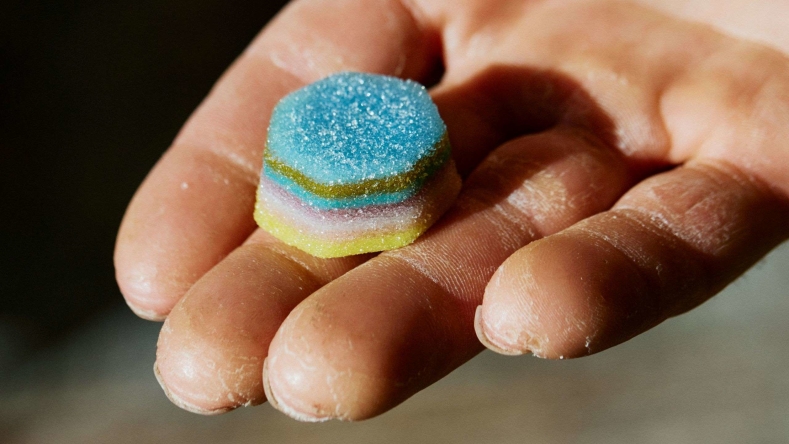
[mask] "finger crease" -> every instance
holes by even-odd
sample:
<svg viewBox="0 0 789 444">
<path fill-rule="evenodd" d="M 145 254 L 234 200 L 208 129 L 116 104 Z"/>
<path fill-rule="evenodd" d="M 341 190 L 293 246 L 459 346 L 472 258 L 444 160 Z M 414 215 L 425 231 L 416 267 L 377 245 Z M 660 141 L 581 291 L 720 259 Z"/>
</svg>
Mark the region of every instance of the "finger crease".
<svg viewBox="0 0 789 444">
<path fill-rule="evenodd" d="M 319 286 L 325 285 L 327 282 L 316 273 L 305 263 L 297 259 L 297 258 L 273 244 L 263 243 L 257 245 L 266 250 L 283 259 L 297 268 L 305 272 L 307 277 L 311 279 L 313 283 Z"/>
<path fill-rule="evenodd" d="M 214 158 L 218 162 L 204 162 L 208 165 L 214 165 L 218 164 L 225 167 L 244 182 L 248 183 L 256 187 L 257 185 L 259 172 L 257 168 L 237 153 L 231 151 L 219 150 L 208 147 L 195 147 L 195 152 L 201 154 Z"/>
<path fill-rule="evenodd" d="M 659 319 L 663 319 L 664 315 L 661 295 L 662 286 L 658 277 L 648 272 L 642 265 L 638 258 L 619 246 L 619 243 L 614 240 L 610 237 L 599 231 L 579 225 L 576 229 L 590 237 L 607 245 L 617 252 L 631 264 L 640 278 L 646 285 L 648 296 L 651 301 L 654 314 Z M 640 226 L 640 223 L 634 222 Z"/>
</svg>

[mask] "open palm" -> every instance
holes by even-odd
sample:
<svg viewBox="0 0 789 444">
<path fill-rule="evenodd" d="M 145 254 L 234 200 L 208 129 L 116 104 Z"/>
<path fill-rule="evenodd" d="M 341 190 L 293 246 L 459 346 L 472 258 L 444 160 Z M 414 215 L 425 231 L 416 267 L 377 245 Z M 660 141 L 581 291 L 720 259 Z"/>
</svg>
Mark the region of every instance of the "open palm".
<svg viewBox="0 0 789 444">
<path fill-rule="evenodd" d="M 627 1 L 430 0 L 303 0 L 292 3 L 271 23 L 221 79 L 134 196 L 119 233 L 116 254 L 117 279 L 130 307 L 143 318 L 166 319 L 160 335 L 156 373 L 169 397 L 182 408 L 201 413 L 217 413 L 266 400 L 298 419 L 362 419 L 379 414 L 451 372 L 483 349 L 550 358 L 580 357 L 614 346 L 707 300 L 789 235 L 789 60 L 780 50 L 789 36 L 771 35 L 776 50 Z M 456 163 L 465 180 L 460 198 L 438 224 L 411 246 L 377 255 L 321 260 L 281 243 L 254 226 L 252 208 L 271 108 L 284 94 L 332 73 L 345 70 L 377 72 L 438 84 L 430 90 L 447 125 Z"/>
</svg>

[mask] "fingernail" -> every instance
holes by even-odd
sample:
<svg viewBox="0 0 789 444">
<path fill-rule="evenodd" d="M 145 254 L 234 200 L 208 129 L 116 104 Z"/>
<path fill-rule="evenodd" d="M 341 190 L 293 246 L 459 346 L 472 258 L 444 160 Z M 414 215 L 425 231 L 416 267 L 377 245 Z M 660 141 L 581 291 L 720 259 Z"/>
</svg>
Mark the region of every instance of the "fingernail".
<svg viewBox="0 0 789 444">
<path fill-rule="evenodd" d="M 522 350 L 511 345 L 504 345 L 499 338 L 492 338 L 482 319 L 482 306 L 478 306 L 475 313 L 474 326 L 477 337 L 484 346 L 497 353 L 510 356 L 516 356 L 525 354 L 531 352 L 528 348 Z"/>
<path fill-rule="evenodd" d="M 292 418 L 304 422 L 324 422 L 334 418 L 330 416 L 318 416 L 314 414 L 300 411 L 283 402 L 282 396 L 275 394 L 270 382 L 269 373 L 269 358 L 265 358 L 263 366 L 263 385 L 265 394 L 269 404 L 279 411 Z"/>
<path fill-rule="evenodd" d="M 153 368 L 155 377 L 168 399 L 179 408 L 194 413 L 202 415 L 211 416 L 225 413 L 234 409 L 231 407 L 216 409 L 206 409 L 198 406 L 185 400 L 168 389 L 164 382 L 156 362 L 155 361 Z"/>
<path fill-rule="evenodd" d="M 167 315 L 151 310 L 146 310 L 136 306 L 132 304 L 127 300 L 125 301 L 134 314 L 143 319 L 156 322 L 162 322 L 166 319 Z"/>
</svg>

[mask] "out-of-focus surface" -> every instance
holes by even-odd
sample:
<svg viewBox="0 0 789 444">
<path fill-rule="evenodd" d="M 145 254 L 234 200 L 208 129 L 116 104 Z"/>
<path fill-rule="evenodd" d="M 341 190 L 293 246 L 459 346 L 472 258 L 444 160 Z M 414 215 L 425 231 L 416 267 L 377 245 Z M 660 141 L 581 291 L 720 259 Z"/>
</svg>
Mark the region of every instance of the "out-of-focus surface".
<svg viewBox="0 0 789 444">
<path fill-rule="evenodd" d="M 545 361 L 530 357 L 510 358 L 486 352 L 434 386 L 381 417 L 358 424 L 339 423 L 304 424 L 293 421 L 266 405 L 238 410 L 220 417 L 204 417 L 181 411 L 165 398 L 153 377 L 154 346 L 159 324 L 141 321 L 119 306 L 80 330 L 61 345 L 41 353 L 11 380 L 6 380 L 0 396 L 0 416 L 7 443 L 120 443 L 212 444 L 217 443 L 574 443 L 780 443 L 789 441 L 789 346 L 785 340 L 789 335 L 789 245 L 785 245 L 723 293 L 690 314 L 669 321 L 649 333 L 599 355 L 571 361 Z"/>
<path fill-rule="evenodd" d="M 508 358 L 486 353 L 386 415 L 361 424 L 330 423 L 315 425 L 298 424 L 265 405 L 215 417 L 201 417 L 180 410 L 168 402 L 153 377 L 152 367 L 159 324 L 138 320 L 123 304 L 112 274 L 112 246 L 123 211 L 136 187 L 215 80 L 283 2 L 233 2 L 172 0 L 124 2 L 0 1 L 0 426 L 0 443 L 290 443 L 510 442 L 569 443 L 789 443 L 789 280 L 789 245 L 784 245 L 724 293 L 688 315 L 669 321 L 648 334 L 597 356 L 568 362 L 547 362 L 528 357 Z"/>
</svg>

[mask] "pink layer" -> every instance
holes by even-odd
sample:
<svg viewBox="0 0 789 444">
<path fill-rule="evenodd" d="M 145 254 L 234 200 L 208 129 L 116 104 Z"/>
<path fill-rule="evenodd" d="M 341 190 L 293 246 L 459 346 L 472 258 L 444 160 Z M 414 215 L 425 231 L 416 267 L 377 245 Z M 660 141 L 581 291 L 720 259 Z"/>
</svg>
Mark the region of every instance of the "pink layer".
<svg viewBox="0 0 789 444">
<path fill-rule="evenodd" d="M 460 181 L 452 162 L 448 162 L 416 195 L 400 203 L 365 207 L 352 209 L 334 209 L 324 210 L 308 205 L 264 176 L 261 181 L 258 191 L 258 205 L 260 210 L 270 214 L 282 222 L 310 235 L 339 240 L 351 239 L 374 232 L 384 234 L 400 232 L 416 226 L 428 226 L 444 212 L 459 191 Z"/>
</svg>

